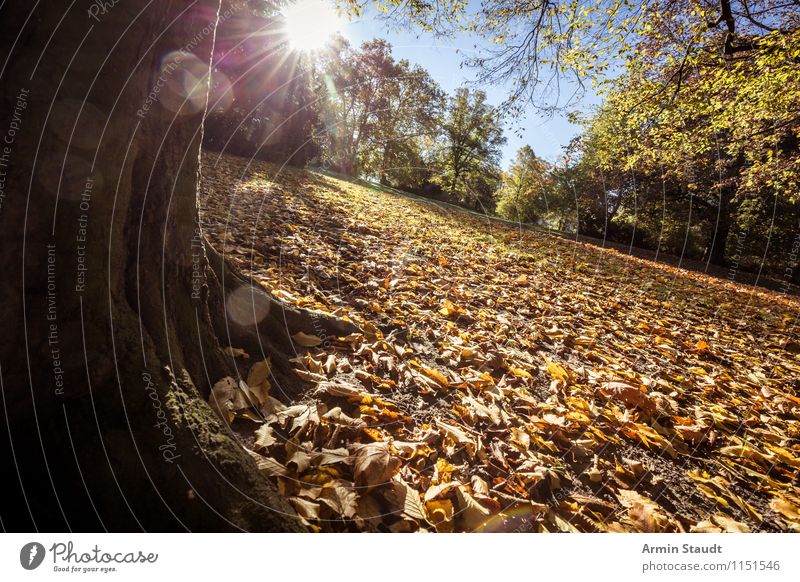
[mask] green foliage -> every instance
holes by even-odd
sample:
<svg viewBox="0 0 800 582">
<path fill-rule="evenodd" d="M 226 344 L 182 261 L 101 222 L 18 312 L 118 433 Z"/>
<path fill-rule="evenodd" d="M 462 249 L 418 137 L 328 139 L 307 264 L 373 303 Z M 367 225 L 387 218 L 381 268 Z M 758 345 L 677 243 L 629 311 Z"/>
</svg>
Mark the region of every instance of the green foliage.
<svg viewBox="0 0 800 582">
<path fill-rule="evenodd" d="M 546 215 L 548 203 L 547 193 L 551 186 L 551 178 L 549 174 L 549 166 L 545 161 L 537 157 L 530 146 L 525 146 L 518 151 L 514 162 L 508 171 L 503 173 L 502 187 L 496 193 L 497 204 L 496 209 L 497 214 L 506 219 L 522 222 L 534 222 Z"/>
<path fill-rule="evenodd" d="M 450 99 L 448 111 L 442 127 L 443 139 L 437 154 L 438 172 L 434 179 L 451 199 L 477 207 L 491 204 L 493 193 L 500 179 L 499 163 L 501 154 L 501 147 L 505 144 L 499 111 L 487 103 L 485 92 L 460 88 Z"/>
<path fill-rule="evenodd" d="M 445 97 L 439 86 L 422 67 L 410 65 L 407 60 L 395 61 L 391 53 L 391 45 L 384 40 L 372 40 L 355 50 L 341 37 L 332 49 L 321 56 L 321 113 L 325 124 L 317 139 L 323 146 L 324 156 L 336 170 L 349 175 L 375 178 L 386 185 L 412 187 L 418 187 L 429 175 L 425 159 L 426 153 L 438 134 Z"/>
</svg>

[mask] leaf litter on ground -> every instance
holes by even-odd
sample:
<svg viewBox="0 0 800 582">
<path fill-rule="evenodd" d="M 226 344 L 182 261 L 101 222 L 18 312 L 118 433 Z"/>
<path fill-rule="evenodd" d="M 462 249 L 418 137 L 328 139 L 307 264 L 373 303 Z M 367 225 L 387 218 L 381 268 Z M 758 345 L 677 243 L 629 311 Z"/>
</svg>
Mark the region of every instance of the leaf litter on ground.
<svg viewBox="0 0 800 582">
<path fill-rule="evenodd" d="M 578 531 L 693 532 L 800 531 L 800 361 L 797 329 L 798 299 L 510 226 L 319 174 L 206 153 L 201 202 L 205 230 L 212 243 L 278 301 L 348 317 L 363 332 L 333 339 L 295 332 L 295 373 L 310 386 L 304 397 L 292 401 L 269 381 L 270 363 L 231 345 L 227 352 L 250 368 L 245 380 L 219 379 L 208 401 L 227 422 L 242 414 L 260 424 L 247 442 L 261 470 L 274 481 L 312 531 Z"/>
</svg>

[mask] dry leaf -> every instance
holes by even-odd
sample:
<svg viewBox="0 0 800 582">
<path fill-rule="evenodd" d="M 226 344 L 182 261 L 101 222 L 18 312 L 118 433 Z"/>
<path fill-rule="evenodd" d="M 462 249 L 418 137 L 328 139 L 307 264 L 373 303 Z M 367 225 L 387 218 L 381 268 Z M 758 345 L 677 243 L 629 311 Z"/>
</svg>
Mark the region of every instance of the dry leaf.
<svg viewBox="0 0 800 582">
<path fill-rule="evenodd" d="M 353 461 L 355 481 L 358 485 L 372 487 L 386 483 L 396 474 L 402 464 L 398 457 L 393 456 L 390 443 L 384 442 L 361 444 L 352 445 L 350 449 Z"/>
<path fill-rule="evenodd" d="M 652 412 L 656 410 L 656 404 L 643 392 L 635 386 L 624 382 L 614 381 L 605 383 L 599 391 L 604 395 L 613 398 L 621 400 L 627 404 L 637 407 L 646 412 Z"/>
<path fill-rule="evenodd" d="M 255 431 L 256 440 L 254 444 L 257 451 L 269 449 L 272 446 L 277 442 L 273 429 L 269 425 L 265 424 Z"/>
<path fill-rule="evenodd" d="M 454 508 L 452 502 L 448 499 L 430 501 L 425 504 L 428 516 L 428 520 L 435 528 L 437 532 L 449 532 L 453 531 Z"/>
<path fill-rule="evenodd" d="M 252 387 L 256 387 L 264 383 L 269 378 L 271 366 L 270 362 L 267 360 L 262 360 L 262 361 L 254 363 L 251 367 L 248 373 L 247 382 L 248 386 Z"/>
<path fill-rule="evenodd" d="M 303 332 L 298 332 L 292 336 L 293 341 L 301 346 L 306 347 L 316 347 L 322 344 L 324 342 L 319 336 L 307 334 Z"/>
<path fill-rule="evenodd" d="M 491 516 L 491 511 L 479 504 L 462 486 L 455 489 L 456 497 L 458 504 L 458 511 L 457 518 L 461 529 L 465 531 L 471 531 L 480 530 Z"/>
<path fill-rule="evenodd" d="M 231 377 L 225 377 L 214 384 L 208 401 L 212 408 L 218 415 L 223 420 L 227 423 L 230 423 L 234 417 L 235 408 L 233 402 L 238 390 L 238 384 L 236 380 Z"/>
<path fill-rule="evenodd" d="M 319 385 L 315 394 L 327 394 L 331 396 L 346 398 L 358 401 L 365 395 L 367 394 L 363 389 L 354 385 L 343 382 L 332 382 L 323 381 Z"/>
<path fill-rule="evenodd" d="M 546 367 L 548 372 L 555 380 L 563 382 L 568 382 L 570 378 L 569 372 L 564 368 L 561 364 L 546 360 Z"/>
<path fill-rule="evenodd" d="M 425 507 L 420 499 L 419 493 L 401 478 L 396 476 L 390 481 L 390 487 L 386 494 L 387 500 L 395 507 L 401 510 L 403 514 L 413 519 L 424 521 L 427 517 Z"/>
<path fill-rule="evenodd" d="M 244 349 L 240 348 L 236 348 L 229 346 L 224 348 L 224 353 L 233 358 L 238 358 L 240 357 L 244 359 L 248 359 L 249 355 Z"/>
</svg>

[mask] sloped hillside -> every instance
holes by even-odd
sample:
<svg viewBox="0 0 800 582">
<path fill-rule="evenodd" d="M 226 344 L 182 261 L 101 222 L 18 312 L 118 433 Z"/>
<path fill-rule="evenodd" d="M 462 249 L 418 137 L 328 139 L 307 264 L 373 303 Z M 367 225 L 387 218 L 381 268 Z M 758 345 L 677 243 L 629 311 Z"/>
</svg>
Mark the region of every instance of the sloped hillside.
<svg viewBox="0 0 800 582">
<path fill-rule="evenodd" d="M 363 331 L 343 338 L 296 334 L 296 373 L 309 387 L 303 395 L 287 394 L 269 378 L 269 363 L 231 349 L 251 387 L 216 391 L 218 404 L 266 471 L 313 530 L 386 531 L 753 531 L 800 530 L 800 496 L 797 485 L 800 466 L 800 344 L 798 340 L 799 300 L 537 233 L 529 232 L 313 173 L 209 154 L 204 157 L 203 219 L 211 242 L 278 300 L 351 319 Z"/>
</svg>

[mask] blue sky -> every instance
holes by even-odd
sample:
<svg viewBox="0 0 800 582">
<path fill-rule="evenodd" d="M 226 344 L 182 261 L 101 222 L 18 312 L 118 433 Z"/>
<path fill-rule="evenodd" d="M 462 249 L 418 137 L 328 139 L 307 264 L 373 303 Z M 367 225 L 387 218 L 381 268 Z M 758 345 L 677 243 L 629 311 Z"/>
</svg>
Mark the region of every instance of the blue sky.
<svg viewBox="0 0 800 582">
<path fill-rule="evenodd" d="M 341 32 L 355 45 L 374 38 L 386 38 L 393 46 L 393 53 L 396 59 L 406 59 L 413 63 L 418 63 L 427 69 L 444 90 L 451 93 L 458 87 L 474 79 L 474 71 L 460 66 L 464 56 L 475 51 L 475 46 L 482 47 L 481 39 L 460 34 L 454 39 L 437 39 L 430 35 L 388 30 L 375 16 L 374 10 L 368 9 L 360 19 L 345 23 Z M 530 110 L 525 116 L 507 127 L 505 134 L 508 140 L 503 152 L 503 166 L 507 167 L 519 148 L 528 143 L 540 157 L 552 162 L 558 158 L 564 145 L 579 132 L 579 128 L 571 124 L 562 116 L 541 116 Z M 491 103 L 498 106 L 505 97 L 505 89 L 500 86 L 482 86 Z M 588 94 L 578 105 L 583 108 L 598 102 L 598 97 Z"/>
</svg>

